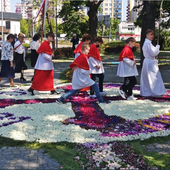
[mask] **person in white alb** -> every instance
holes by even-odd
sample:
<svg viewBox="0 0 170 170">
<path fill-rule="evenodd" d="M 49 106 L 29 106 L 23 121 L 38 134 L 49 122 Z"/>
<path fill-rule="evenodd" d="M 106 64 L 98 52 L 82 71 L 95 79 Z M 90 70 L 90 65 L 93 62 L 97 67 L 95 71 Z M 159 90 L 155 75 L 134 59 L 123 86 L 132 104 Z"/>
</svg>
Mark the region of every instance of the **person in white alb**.
<svg viewBox="0 0 170 170">
<path fill-rule="evenodd" d="M 65 102 L 65 101 L 68 97 L 72 96 L 77 93 L 82 89 L 91 86 L 94 90 L 95 92 L 99 102 L 102 103 L 109 103 L 111 102 L 107 100 L 103 100 L 103 99 L 99 91 L 98 85 L 89 77 L 89 75 L 91 72 L 88 62 L 87 57 L 88 54 L 90 49 L 89 44 L 85 43 L 84 42 L 81 46 L 81 53 L 69 66 L 69 67 L 74 68 L 73 76 L 72 81 L 72 87 L 73 89 L 64 94 L 58 99 L 55 101 L 59 104 L 61 104 Z"/>
<path fill-rule="evenodd" d="M 88 56 L 89 66 L 91 70 L 91 79 L 95 81 L 96 81 L 96 77 L 100 78 L 99 79 L 99 89 L 102 96 L 105 96 L 106 94 L 107 93 L 103 91 L 104 72 L 104 69 L 101 56 L 100 55 L 99 51 L 98 47 L 99 48 L 102 43 L 103 45 L 103 41 L 101 37 L 96 37 L 94 41 L 94 44 L 91 45 L 90 50 Z M 90 90 L 90 97 L 96 97 L 96 94 L 95 96 L 94 91 L 91 87 Z"/>
<path fill-rule="evenodd" d="M 166 92 L 166 90 L 160 73 L 158 65 L 158 60 L 154 58 L 159 54 L 159 50 L 160 46 L 159 45 L 153 46 L 152 43 L 151 43 L 154 38 L 154 31 L 150 29 L 148 29 L 146 33 L 146 38 L 142 48 L 144 57 L 143 65 L 141 73 L 140 86 L 140 92 L 141 96 L 150 96 L 155 97 L 164 95 Z"/>
<path fill-rule="evenodd" d="M 119 58 L 119 63 L 118 67 L 117 74 L 119 77 L 124 77 L 124 83 L 120 88 L 118 91 L 122 98 L 129 100 L 136 100 L 137 98 L 133 96 L 133 91 L 132 93 L 133 88 L 137 83 L 136 76 L 138 75 L 138 71 L 137 71 L 135 59 L 133 55 L 132 49 L 135 45 L 136 44 L 136 40 L 132 37 L 131 37 L 126 40 L 126 44 L 124 48 L 121 52 Z"/>
<path fill-rule="evenodd" d="M 51 94 L 55 94 L 57 93 L 54 88 L 54 82 L 53 84 L 54 78 L 54 68 L 52 59 L 54 56 L 53 52 L 50 46 L 50 42 L 53 42 L 54 40 L 54 34 L 50 32 L 47 34 L 47 38 L 41 45 L 38 49 L 37 52 L 39 55 L 38 59 L 36 63 L 35 68 L 36 69 L 34 77 L 32 83 L 31 87 L 28 90 L 28 92 L 32 95 L 34 95 L 34 90 L 41 91 L 51 91 Z"/>
</svg>

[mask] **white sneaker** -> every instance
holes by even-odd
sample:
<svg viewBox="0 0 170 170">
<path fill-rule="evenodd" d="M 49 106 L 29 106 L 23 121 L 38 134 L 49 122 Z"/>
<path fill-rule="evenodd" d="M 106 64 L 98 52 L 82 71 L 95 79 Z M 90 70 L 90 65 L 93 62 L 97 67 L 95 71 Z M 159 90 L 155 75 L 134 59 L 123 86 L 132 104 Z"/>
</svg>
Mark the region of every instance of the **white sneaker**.
<svg viewBox="0 0 170 170">
<path fill-rule="evenodd" d="M 91 98 L 96 98 L 96 97 L 95 93 L 94 95 L 90 95 Z"/>
<path fill-rule="evenodd" d="M 102 95 L 100 96 L 106 96 L 108 94 L 104 91 L 99 93 Z"/>
<path fill-rule="evenodd" d="M 124 91 L 119 89 L 118 92 L 121 97 L 125 99 L 126 99 L 125 92 Z"/>
<path fill-rule="evenodd" d="M 126 99 L 129 100 L 137 100 L 137 98 L 132 95 L 133 96 L 130 96 Z"/>
</svg>

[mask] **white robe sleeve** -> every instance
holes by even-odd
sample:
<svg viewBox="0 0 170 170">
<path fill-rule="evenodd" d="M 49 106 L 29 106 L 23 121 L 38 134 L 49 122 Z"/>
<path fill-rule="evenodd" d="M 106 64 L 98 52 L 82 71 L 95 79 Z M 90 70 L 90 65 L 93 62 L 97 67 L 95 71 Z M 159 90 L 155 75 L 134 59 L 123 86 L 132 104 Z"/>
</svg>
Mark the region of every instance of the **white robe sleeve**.
<svg viewBox="0 0 170 170">
<path fill-rule="evenodd" d="M 89 57 L 89 61 L 93 67 L 97 67 L 95 66 L 99 65 L 97 61 L 97 60 L 92 57 Z"/>
<path fill-rule="evenodd" d="M 80 72 L 83 74 L 87 75 L 91 74 L 91 70 L 88 70 L 80 69 Z"/>
<path fill-rule="evenodd" d="M 132 67 L 134 65 L 135 61 L 131 61 L 133 60 L 127 58 L 123 58 L 123 61 L 127 64 Z"/>
<path fill-rule="evenodd" d="M 49 55 L 45 53 L 43 53 L 43 58 L 47 60 L 52 61 L 52 55 Z"/>
<path fill-rule="evenodd" d="M 154 56 L 154 57 L 158 55 L 159 53 L 159 51 L 160 45 L 156 45 L 156 47 L 155 47 L 150 43 L 147 47 L 147 52 L 148 52 L 150 56 Z"/>
</svg>

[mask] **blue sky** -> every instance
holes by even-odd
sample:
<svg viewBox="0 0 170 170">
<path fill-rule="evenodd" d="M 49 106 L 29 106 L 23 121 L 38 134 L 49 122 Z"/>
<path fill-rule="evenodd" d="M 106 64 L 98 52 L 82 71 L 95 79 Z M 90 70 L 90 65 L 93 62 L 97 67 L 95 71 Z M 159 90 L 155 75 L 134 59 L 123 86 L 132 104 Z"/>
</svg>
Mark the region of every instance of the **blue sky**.
<svg viewBox="0 0 170 170">
<path fill-rule="evenodd" d="M 15 12 L 15 6 L 17 3 L 21 3 L 21 0 L 10 0 L 11 6 L 11 12 Z"/>
</svg>

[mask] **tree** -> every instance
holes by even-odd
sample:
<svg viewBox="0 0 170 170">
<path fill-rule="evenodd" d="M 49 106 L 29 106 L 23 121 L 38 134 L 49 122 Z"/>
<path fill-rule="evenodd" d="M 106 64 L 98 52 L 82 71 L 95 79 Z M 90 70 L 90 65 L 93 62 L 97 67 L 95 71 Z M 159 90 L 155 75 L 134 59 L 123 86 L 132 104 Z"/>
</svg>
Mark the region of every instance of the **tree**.
<svg viewBox="0 0 170 170">
<path fill-rule="evenodd" d="M 59 29 L 62 29 L 67 35 L 67 37 L 71 38 L 73 33 L 75 33 L 80 37 L 85 33 L 87 33 L 88 29 L 88 17 L 86 16 L 85 15 L 83 11 L 82 11 L 84 6 L 85 8 L 86 2 L 84 1 L 64 1 L 63 4 L 61 11 L 59 13 L 58 17 L 62 18 L 63 22 L 64 23 L 60 24 Z"/>
<path fill-rule="evenodd" d="M 116 32 L 117 30 L 118 32 L 118 24 L 121 22 L 117 19 L 110 19 L 111 27 L 112 28 L 108 27 L 106 28 L 104 34 L 104 36 L 109 36 L 110 32 L 111 34 L 111 38 L 110 36 L 111 39 L 115 38 Z"/>
<path fill-rule="evenodd" d="M 22 19 L 20 22 L 21 32 L 26 35 L 27 35 L 28 32 L 30 27 L 31 27 L 32 23 L 32 20 L 30 19 Z M 28 36 L 29 36 L 29 35 L 28 34 Z"/>
<path fill-rule="evenodd" d="M 155 31 L 155 21 L 156 11 L 157 1 L 153 0 L 149 0 L 147 1 L 143 1 L 143 7 L 141 15 L 142 15 L 142 24 L 141 39 L 140 45 L 141 51 L 141 57 L 140 55 L 141 61 L 141 66 L 142 66 L 144 58 L 142 49 L 143 45 L 146 35 L 146 31 L 147 29 L 151 29 Z"/>
<path fill-rule="evenodd" d="M 98 9 L 101 4 L 103 1 L 104 0 L 98 0 L 100 1 L 96 0 L 88 0 L 87 5 L 87 7 L 89 7 L 88 15 L 89 17 L 89 33 L 92 37 L 94 39 L 97 35 L 98 17 L 97 19 L 97 17 Z"/>
</svg>

